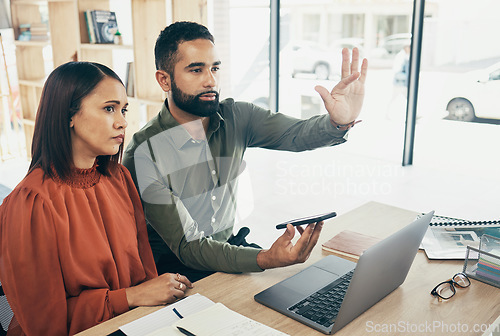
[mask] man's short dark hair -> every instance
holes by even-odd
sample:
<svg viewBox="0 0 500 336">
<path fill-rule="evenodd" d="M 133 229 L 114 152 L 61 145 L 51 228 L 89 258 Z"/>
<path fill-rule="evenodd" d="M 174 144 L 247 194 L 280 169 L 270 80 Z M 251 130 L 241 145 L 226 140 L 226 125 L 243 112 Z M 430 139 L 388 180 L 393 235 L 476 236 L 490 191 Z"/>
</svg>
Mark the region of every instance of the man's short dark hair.
<svg viewBox="0 0 500 336">
<path fill-rule="evenodd" d="M 155 62 L 157 70 L 163 70 L 172 75 L 174 67 L 177 62 L 178 47 L 181 43 L 198 39 L 206 39 L 214 43 L 214 37 L 205 26 L 202 25 L 195 22 L 179 21 L 168 26 L 161 32 L 156 41 L 155 50 Z"/>
</svg>

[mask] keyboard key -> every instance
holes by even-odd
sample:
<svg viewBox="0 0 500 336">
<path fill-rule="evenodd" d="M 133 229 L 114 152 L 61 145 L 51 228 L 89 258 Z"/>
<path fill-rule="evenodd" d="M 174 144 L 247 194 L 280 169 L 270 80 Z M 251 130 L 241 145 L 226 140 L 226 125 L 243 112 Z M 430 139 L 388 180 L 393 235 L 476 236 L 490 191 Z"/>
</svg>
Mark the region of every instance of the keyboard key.
<svg viewBox="0 0 500 336">
<path fill-rule="evenodd" d="M 306 312 L 312 308 L 312 305 L 308 305 L 310 304 L 306 305 L 302 307 L 297 311 L 296 312 L 297 314 L 302 315 Z"/>
<path fill-rule="evenodd" d="M 352 271 L 346 275 L 340 278 L 335 282 L 319 290 L 308 297 L 288 308 L 289 310 L 294 312 L 317 323 L 326 327 L 330 327 L 337 315 L 352 277 Z"/>
</svg>

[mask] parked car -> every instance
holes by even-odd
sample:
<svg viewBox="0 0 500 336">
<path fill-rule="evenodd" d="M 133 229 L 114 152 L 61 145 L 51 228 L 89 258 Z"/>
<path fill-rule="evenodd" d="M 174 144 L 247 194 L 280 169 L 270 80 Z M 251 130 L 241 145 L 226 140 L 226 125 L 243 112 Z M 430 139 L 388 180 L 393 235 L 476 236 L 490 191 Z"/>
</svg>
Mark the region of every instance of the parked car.
<svg viewBox="0 0 500 336">
<path fill-rule="evenodd" d="M 370 57 L 381 58 L 389 58 L 394 56 L 406 46 L 411 44 L 411 33 L 398 33 L 400 34 L 395 34 L 387 36 L 381 40 L 377 48 L 376 48 L 371 52 Z"/>
<path fill-rule="evenodd" d="M 478 118 L 500 119 L 500 109 L 496 100 L 500 90 L 500 62 L 484 69 L 476 70 L 461 74 L 449 81 L 444 98 L 446 109 L 448 113 L 447 119 L 467 121 L 472 121 Z"/>
<path fill-rule="evenodd" d="M 398 34 L 390 35 L 383 39 L 381 44 L 379 45 L 386 50 L 388 54 L 394 55 L 398 53 L 400 51 L 406 46 L 411 44 L 411 33 L 402 33 Z"/>
<path fill-rule="evenodd" d="M 346 38 L 336 40 L 333 46 L 328 48 L 314 42 L 308 41 L 303 41 L 295 43 L 292 46 L 291 54 L 292 62 L 292 77 L 294 77 L 300 73 L 307 73 L 314 74 L 317 79 L 324 80 L 338 76 L 340 76 L 341 62 L 342 62 L 341 49 L 345 47 L 349 49 L 356 47 L 363 53 L 363 39 L 357 38 Z"/>
</svg>

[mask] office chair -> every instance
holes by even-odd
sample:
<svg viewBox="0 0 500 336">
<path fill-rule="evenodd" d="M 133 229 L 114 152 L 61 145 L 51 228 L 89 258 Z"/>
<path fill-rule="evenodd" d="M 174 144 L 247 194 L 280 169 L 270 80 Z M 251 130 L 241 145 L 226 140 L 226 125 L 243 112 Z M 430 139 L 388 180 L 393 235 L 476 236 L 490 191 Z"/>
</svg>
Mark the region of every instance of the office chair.
<svg viewBox="0 0 500 336">
<path fill-rule="evenodd" d="M 2 287 L 1 281 L 0 283 L 0 336 L 5 336 L 13 316 L 13 313 L 8 302 Z M 0 205 L 3 200 L 10 192 L 10 188 L 5 187 L 4 185 L 0 184 Z"/>
<path fill-rule="evenodd" d="M 0 282 L 0 332 L 0 336 L 5 336 L 8 329 L 13 316 L 13 313 L 8 302 Z"/>
</svg>

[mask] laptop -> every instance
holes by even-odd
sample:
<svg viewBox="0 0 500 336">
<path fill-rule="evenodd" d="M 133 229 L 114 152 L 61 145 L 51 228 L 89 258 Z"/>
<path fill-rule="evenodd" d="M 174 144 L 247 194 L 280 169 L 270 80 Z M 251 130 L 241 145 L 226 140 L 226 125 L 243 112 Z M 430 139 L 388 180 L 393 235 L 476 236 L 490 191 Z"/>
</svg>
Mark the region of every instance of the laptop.
<svg viewBox="0 0 500 336">
<path fill-rule="evenodd" d="M 357 263 L 332 255 L 324 258 L 293 276 L 286 279 L 255 295 L 254 300 L 326 334 L 331 334 L 335 333 L 372 306 L 393 291 L 403 283 L 412 264 L 434 212 L 434 210 L 416 220 L 402 229 L 369 248 L 362 254 Z"/>
</svg>

